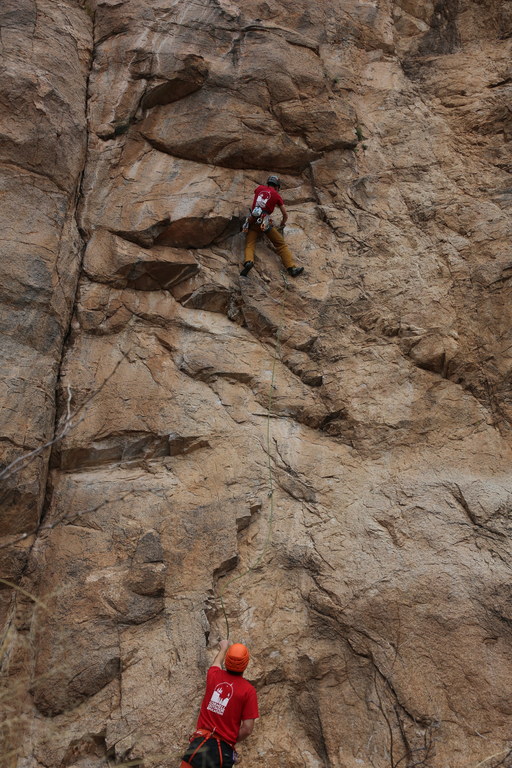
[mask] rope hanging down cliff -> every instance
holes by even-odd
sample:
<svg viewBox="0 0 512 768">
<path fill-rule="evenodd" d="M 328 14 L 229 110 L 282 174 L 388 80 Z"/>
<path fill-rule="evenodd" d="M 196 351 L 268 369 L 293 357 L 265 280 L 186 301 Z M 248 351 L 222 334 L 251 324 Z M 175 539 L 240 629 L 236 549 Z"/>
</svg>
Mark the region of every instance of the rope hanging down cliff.
<svg viewBox="0 0 512 768">
<path fill-rule="evenodd" d="M 268 479 L 268 487 L 269 511 L 266 534 L 261 551 L 256 560 L 241 573 L 234 576 L 224 584 L 217 597 L 219 601 L 224 618 L 226 629 L 226 639 L 230 638 L 230 627 L 224 600 L 225 593 L 229 586 L 256 570 L 263 560 L 271 544 L 275 510 L 273 472 L 271 454 L 271 423 L 276 374 L 276 365 L 280 357 L 281 345 L 281 333 L 284 322 L 284 311 L 286 294 L 288 289 L 288 279 L 283 275 L 284 288 L 282 300 L 282 312 L 281 319 L 276 331 L 276 344 L 272 364 L 267 407 L 266 444 Z"/>
</svg>

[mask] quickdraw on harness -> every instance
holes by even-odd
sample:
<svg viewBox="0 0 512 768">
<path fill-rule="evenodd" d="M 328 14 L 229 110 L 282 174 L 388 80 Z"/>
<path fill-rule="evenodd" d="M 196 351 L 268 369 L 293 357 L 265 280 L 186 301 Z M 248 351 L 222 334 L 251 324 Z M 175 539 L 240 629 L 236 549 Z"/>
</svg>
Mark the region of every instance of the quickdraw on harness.
<svg viewBox="0 0 512 768">
<path fill-rule="evenodd" d="M 246 218 L 242 227 L 242 232 L 247 233 L 251 224 L 255 222 L 259 225 L 262 231 L 266 232 L 273 227 L 273 222 L 268 212 L 257 205 L 251 212 L 247 218 Z"/>
<path fill-rule="evenodd" d="M 209 739 L 213 739 L 216 741 L 219 755 L 219 766 L 222 768 L 223 764 L 223 756 L 220 736 L 215 735 L 215 729 L 211 731 L 204 729 L 197 729 L 189 738 L 190 743 L 197 739 L 202 739 L 191 755 L 187 755 L 188 760 L 182 760 L 180 768 L 190 768 L 192 761 Z M 234 763 L 238 762 L 238 755 L 232 746 L 233 745 L 229 745 L 233 750 L 233 761 Z"/>
</svg>

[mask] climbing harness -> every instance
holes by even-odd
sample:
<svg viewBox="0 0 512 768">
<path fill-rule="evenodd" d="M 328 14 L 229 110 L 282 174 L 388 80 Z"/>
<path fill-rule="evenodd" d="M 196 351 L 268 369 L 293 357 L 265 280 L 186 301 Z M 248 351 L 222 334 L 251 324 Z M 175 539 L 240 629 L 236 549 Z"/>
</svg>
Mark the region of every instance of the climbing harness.
<svg viewBox="0 0 512 768">
<path fill-rule="evenodd" d="M 210 731 L 202 729 L 197 729 L 189 740 L 191 742 L 198 738 L 202 738 L 202 740 L 198 746 L 191 755 L 191 760 L 202 746 L 211 738 L 215 739 L 219 753 L 219 757 L 221 768 L 223 763 L 222 749 L 220 743 L 221 741 L 219 737 L 214 735 L 214 730 Z"/>
<path fill-rule="evenodd" d="M 183 759 L 179 768 L 190 768 L 195 755 L 206 752 L 204 748 L 207 742 L 211 739 L 215 740 L 218 752 L 219 762 L 219 768 L 222 768 L 224 763 L 224 757 L 222 749 L 222 742 L 228 746 L 233 752 L 233 762 L 235 763 L 238 756 L 233 745 L 223 740 L 216 734 L 215 729 L 210 731 L 206 729 L 197 729 L 189 738 L 190 745 L 197 740 L 199 742 L 191 754 L 185 753 L 187 760 Z M 207 765 L 212 761 L 208 761 L 203 757 L 203 764 Z"/>
<path fill-rule="evenodd" d="M 267 232 L 274 226 L 273 221 L 268 212 L 257 205 L 249 214 L 246 218 L 242 226 L 242 232 L 246 234 L 248 231 L 252 223 L 256 222 L 260 227 L 263 232 Z"/>
</svg>

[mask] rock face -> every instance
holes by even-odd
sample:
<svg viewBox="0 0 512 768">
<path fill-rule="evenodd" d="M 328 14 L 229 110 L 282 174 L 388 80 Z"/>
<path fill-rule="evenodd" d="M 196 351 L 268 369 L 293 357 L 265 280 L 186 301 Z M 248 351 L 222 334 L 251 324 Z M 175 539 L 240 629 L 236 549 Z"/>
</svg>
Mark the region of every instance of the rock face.
<svg viewBox="0 0 512 768">
<path fill-rule="evenodd" d="M 87 135 L 85 105 L 91 50 L 91 20 L 73 1 L 59 3 L 5 0 L 0 9 L 2 64 L 0 75 L 0 175 L 2 234 L 0 241 L 0 324 L 2 335 L 0 358 L 2 377 L 0 400 L 0 527 L 2 535 L 16 537 L 35 532 L 42 513 L 47 481 L 48 451 L 41 450 L 55 435 L 55 399 L 65 337 L 68 333 L 80 268 L 81 243 L 75 215 L 81 174 L 85 163 Z M 23 542 L 7 552 L 2 548 L 2 577 L 19 580 L 29 552 Z M 3 624 L 11 595 L 0 590 L 0 616 Z"/>
<path fill-rule="evenodd" d="M 2 456 L 6 465 L 31 450 L 36 450 L 53 437 L 55 388 L 62 355 L 63 339 L 68 330 L 80 265 L 80 245 L 75 216 L 78 187 L 85 160 L 86 126 L 84 103 L 90 56 L 90 21 L 73 2 L 15 2 L 7 0 L 0 11 L 3 68 L 0 77 L 0 98 L 2 107 L 1 154 L 2 237 L 0 241 L 0 321 L 3 335 L 1 351 L 2 367 Z M 2 491 L 1 532 L 11 535 L 34 529 L 39 517 L 46 484 L 46 460 L 38 454 L 31 463 L 23 462 L 15 477 L 5 477 L 6 486 Z"/>
<path fill-rule="evenodd" d="M 195 721 L 207 668 L 219 635 L 247 643 L 253 654 L 248 676 L 258 688 L 261 718 L 242 750 L 246 764 L 344 768 L 360 767 L 493 768 L 512 765 L 511 400 L 512 15 L 507 0 L 365 2 L 159 0 L 4 0 L 0 15 L 4 67 L 0 75 L 2 219 L 0 313 L 2 328 L 1 606 L 5 763 L 20 768 L 96 768 L 109 765 L 176 766 Z M 238 229 L 255 185 L 278 171 L 290 218 L 284 235 L 306 274 L 295 281 L 283 274 L 277 255 L 260 240 L 255 270 L 239 278 L 244 243 Z"/>
</svg>

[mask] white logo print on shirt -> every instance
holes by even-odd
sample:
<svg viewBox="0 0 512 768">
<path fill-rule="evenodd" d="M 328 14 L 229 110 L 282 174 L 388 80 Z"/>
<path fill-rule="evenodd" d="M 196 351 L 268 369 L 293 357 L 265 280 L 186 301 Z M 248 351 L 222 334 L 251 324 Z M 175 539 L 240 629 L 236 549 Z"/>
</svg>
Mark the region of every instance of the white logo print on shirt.
<svg viewBox="0 0 512 768">
<path fill-rule="evenodd" d="M 271 193 L 266 191 L 261 191 L 263 192 L 260 192 L 256 201 L 256 206 L 264 209 L 267 203 L 270 199 L 271 197 Z"/>
<path fill-rule="evenodd" d="M 233 689 L 232 684 L 224 682 L 218 685 L 215 689 L 208 705 L 207 709 L 222 716 L 229 701 L 233 694 Z"/>
</svg>

